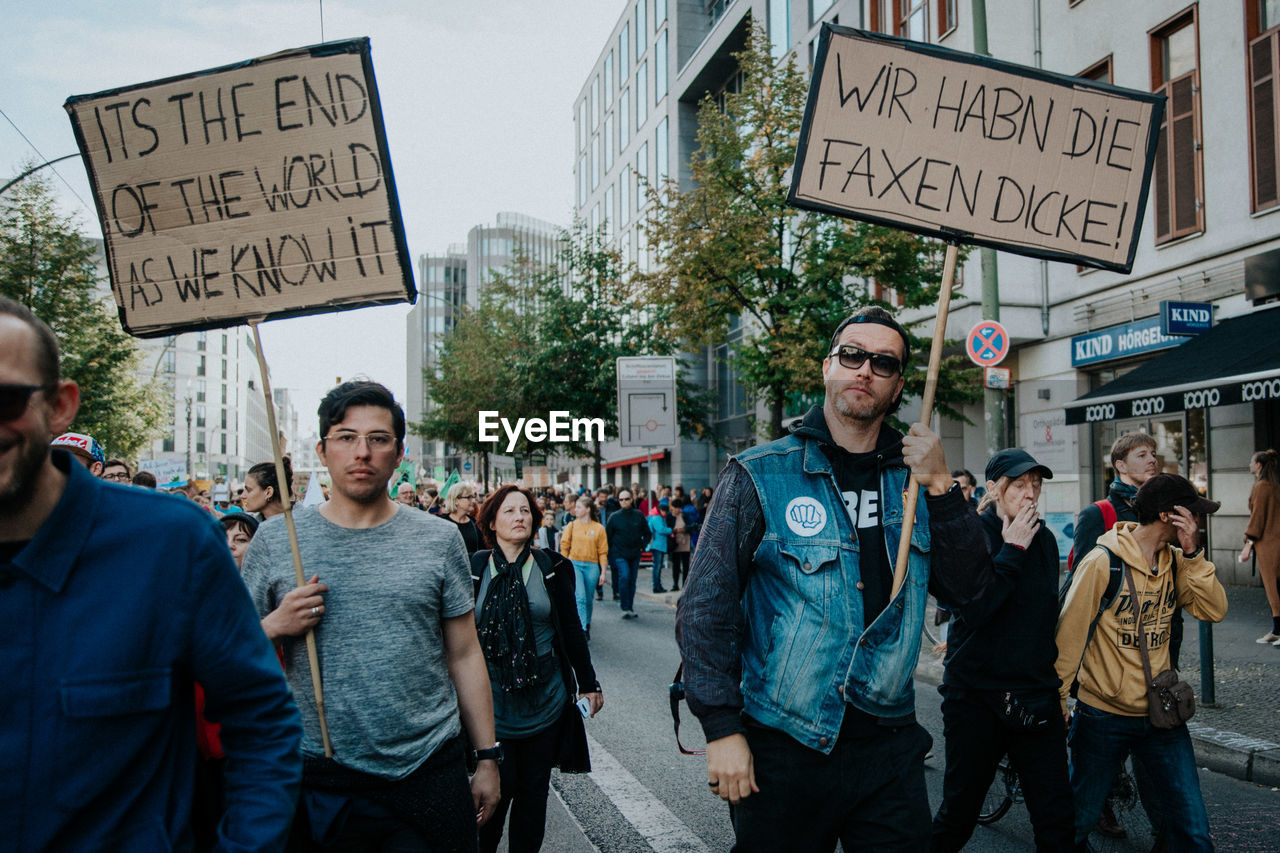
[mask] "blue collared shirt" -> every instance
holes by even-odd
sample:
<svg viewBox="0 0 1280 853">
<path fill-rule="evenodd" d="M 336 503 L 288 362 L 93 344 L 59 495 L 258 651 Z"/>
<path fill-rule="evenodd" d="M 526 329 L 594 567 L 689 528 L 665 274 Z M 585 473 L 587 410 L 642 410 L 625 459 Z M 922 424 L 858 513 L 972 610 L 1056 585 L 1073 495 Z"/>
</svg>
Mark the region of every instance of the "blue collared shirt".
<svg viewBox="0 0 1280 853">
<path fill-rule="evenodd" d="M 69 476 L 61 498 L 34 538 L 8 562 L 0 562 L 0 828 L 0 850 L 73 849 L 151 850 L 190 848 L 193 768 L 197 757 L 193 683 L 199 681 L 207 692 L 206 717 L 222 724 L 221 738 L 226 754 L 226 815 L 219 829 L 219 850 L 282 849 L 292 819 L 301 771 L 299 714 L 218 526 L 194 503 L 142 489 L 98 481 L 63 451 L 54 450 L 54 463 Z"/>
</svg>

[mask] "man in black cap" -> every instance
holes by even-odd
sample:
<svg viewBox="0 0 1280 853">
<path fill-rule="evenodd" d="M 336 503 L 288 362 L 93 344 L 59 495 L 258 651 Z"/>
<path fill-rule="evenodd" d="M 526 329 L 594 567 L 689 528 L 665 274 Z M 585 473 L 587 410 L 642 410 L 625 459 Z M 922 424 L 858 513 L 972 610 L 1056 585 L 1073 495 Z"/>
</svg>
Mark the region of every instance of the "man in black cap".
<svg viewBox="0 0 1280 853">
<path fill-rule="evenodd" d="M 1076 842 L 1084 842 L 1097 820 L 1115 772 L 1129 753 L 1157 792 L 1171 849 L 1212 850 L 1207 815 L 1200 790 L 1192 744 L 1185 724 L 1169 729 L 1155 728 L 1148 720 L 1147 682 L 1141 649 L 1146 644 L 1152 675 L 1170 668 L 1169 638 L 1174 609 L 1180 605 L 1201 621 L 1218 622 L 1227 614 L 1227 600 L 1213 564 L 1205 559 L 1199 539 L 1199 516 L 1215 513 L 1221 505 L 1200 495 L 1188 480 L 1165 472 L 1148 478 L 1133 498 L 1138 522 L 1120 522 L 1098 539 L 1098 546 L 1082 559 L 1060 615 L 1057 630 L 1059 691 L 1064 713 L 1071 682 L 1079 680 L 1078 700 L 1070 720 L 1071 776 L 1075 809 Z M 1113 604 L 1098 614 L 1110 577 L 1113 554 L 1123 578 Z"/>
</svg>

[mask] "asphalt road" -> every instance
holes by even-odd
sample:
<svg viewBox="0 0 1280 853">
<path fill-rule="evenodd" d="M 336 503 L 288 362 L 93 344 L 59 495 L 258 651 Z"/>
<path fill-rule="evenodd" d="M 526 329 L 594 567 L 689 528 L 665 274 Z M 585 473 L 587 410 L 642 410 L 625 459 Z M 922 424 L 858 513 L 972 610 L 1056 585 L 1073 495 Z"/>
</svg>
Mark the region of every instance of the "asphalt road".
<svg viewBox="0 0 1280 853">
<path fill-rule="evenodd" d="M 592 629 L 592 658 L 605 691 L 605 706 L 597 717 L 586 722 L 592 745 L 593 772 L 588 775 L 554 775 L 544 850 L 559 853 L 646 851 L 728 851 L 734 842 L 726 805 L 707 791 L 704 759 L 680 755 L 675 745 L 667 689 L 677 667 L 673 608 L 636 599 L 637 620 L 622 620 L 616 602 L 597 602 Z M 1218 850 L 1245 853 L 1280 853 L 1280 790 L 1251 784 L 1202 769 L 1199 775 Z M 1029 851 L 1034 849 L 1025 807 L 1016 804 L 1002 820 L 990 827 L 978 827 L 967 849 L 977 851 Z M 940 698 L 933 687 L 917 683 L 918 718 L 935 737 L 935 756 L 926 763 L 931 807 L 940 803 L 943 763 Z M 1145 852 L 1150 846 L 1140 809 L 1122 817 L 1131 836 L 1111 849 Z M 681 739 L 690 750 L 704 746 L 699 725 L 682 704 Z"/>
</svg>

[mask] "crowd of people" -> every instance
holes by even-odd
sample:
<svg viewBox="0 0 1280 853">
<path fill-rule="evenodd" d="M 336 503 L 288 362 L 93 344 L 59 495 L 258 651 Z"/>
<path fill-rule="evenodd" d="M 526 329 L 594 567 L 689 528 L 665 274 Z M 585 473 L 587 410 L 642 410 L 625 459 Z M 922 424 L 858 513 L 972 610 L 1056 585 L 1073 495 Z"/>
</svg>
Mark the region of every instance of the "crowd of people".
<svg viewBox="0 0 1280 853">
<path fill-rule="evenodd" d="M 1176 680 L 1182 610 L 1210 623 L 1224 618 L 1227 598 L 1201 545 L 1202 519 L 1220 508 L 1180 475 L 1162 472 L 1154 440 L 1138 432 L 1119 437 L 1112 449 L 1109 494 L 1079 513 L 1066 585 L 1059 586 L 1059 551 L 1038 510 L 1042 485 L 1054 472 L 1019 447 L 999 451 L 987 462 L 983 487 L 969 471 L 948 469 L 940 437 L 920 422 L 901 434 L 885 420 L 901 403 L 911 339 L 888 311 L 863 308 L 837 326 L 821 367 L 827 394 L 785 437 L 733 456 L 713 491 L 615 486 L 572 492 L 504 485 L 485 495 L 472 483 L 392 486 L 404 450 L 405 414 L 388 389 L 372 381 L 343 382 L 320 402 L 318 454 L 331 479 L 326 502 L 295 507 L 289 465 L 256 464 L 221 507 L 159 495 L 89 436 L 69 431 L 79 404 L 78 387 L 60 376 L 56 336 L 24 306 L 0 298 L 0 616 L 8 624 L 0 671 L 0 819 L 18 848 L 381 850 L 452 850 L 541 849 L 551 773 L 591 770 L 585 723 L 605 706 L 589 647 L 593 611 L 608 581 L 623 620 L 635 620 L 636 577 L 647 554 L 654 592 L 680 589 L 676 629 L 689 705 L 706 732 L 708 789 L 729 804 L 737 850 L 961 850 L 999 763 L 1005 755 L 1021 777 L 1038 850 L 1087 850 L 1090 832 L 1124 832 L 1105 811 L 1113 778 L 1129 758 L 1158 849 L 1213 849 L 1187 726 L 1187 686 Z M 931 814 L 922 770 L 933 739 L 916 721 L 913 678 L 929 594 L 950 614 L 942 687 L 946 769 L 941 807 Z M 1266 450 L 1252 459 L 1256 479 L 1242 560 L 1257 555 L 1274 606 L 1278 454 Z M 1273 627 L 1259 642 L 1280 642 L 1280 606 Z"/>
</svg>

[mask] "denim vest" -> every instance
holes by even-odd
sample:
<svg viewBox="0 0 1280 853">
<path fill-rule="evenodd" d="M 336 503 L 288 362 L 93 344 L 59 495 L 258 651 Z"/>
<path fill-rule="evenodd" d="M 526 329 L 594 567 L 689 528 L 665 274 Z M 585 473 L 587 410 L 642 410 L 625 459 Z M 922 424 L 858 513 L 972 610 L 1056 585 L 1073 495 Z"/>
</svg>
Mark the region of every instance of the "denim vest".
<svg viewBox="0 0 1280 853">
<path fill-rule="evenodd" d="M 829 753 L 835 744 L 847 703 L 877 717 L 901 717 L 914 712 L 913 674 L 919 657 L 930 567 L 929 515 L 924 497 L 918 499 L 905 583 L 871 626 L 865 625 L 859 582 L 859 542 L 828 459 L 817 442 L 792 435 L 751 449 L 737 457 L 753 480 L 762 509 L 765 529 L 742 600 L 745 622 L 742 656 L 742 692 L 745 712 L 760 723 L 781 730 L 811 748 Z M 895 563 L 901 531 L 908 468 L 880 467 L 882 525 L 888 559 Z"/>
</svg>

